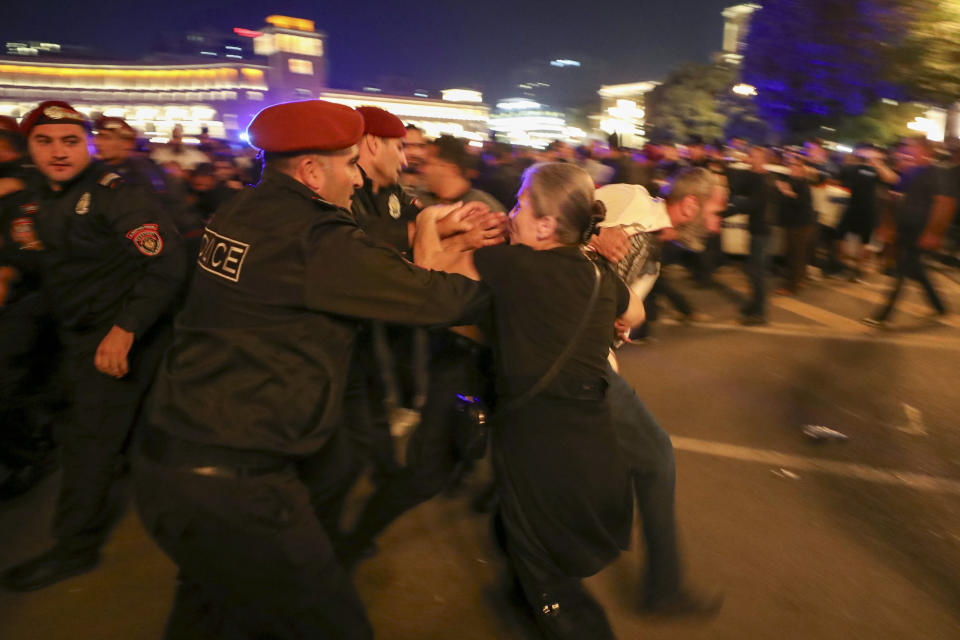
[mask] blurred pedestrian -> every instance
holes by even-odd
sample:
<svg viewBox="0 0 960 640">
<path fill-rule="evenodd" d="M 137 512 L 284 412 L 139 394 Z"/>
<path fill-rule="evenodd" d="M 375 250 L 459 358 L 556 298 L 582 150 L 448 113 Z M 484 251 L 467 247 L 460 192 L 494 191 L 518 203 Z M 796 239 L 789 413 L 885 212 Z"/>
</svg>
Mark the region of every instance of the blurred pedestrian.
<svg viewBox="0 0 960 640">
<path fill-rule="evenodd" d="M 884 327 L 896 306 L 905 278 L 916 280 L 922 287 L 932 308 L 934 317 L 942 317 L 948 314 L 946 306 L 927 274 L 924 257 L 927 252 L 938 249 L 955 213 L 957 202 L 957 186 L 951 182 L 949 171 L 933 163 L 934 151 L 932 144 L 925 138 L 910 138 L 903 144 L 902 155 L 901 179 L 893 189 L 898 196 L 894 206 L 894 220 L 897 252 L 894 284 L 883 307 L 863 319 L 867 325 Z M 889 221 L 882 235 L 889 240 Z"/>
<path fill-rule="evenodd" d="M 778 191 L 778 220 L 786 236 L 786 251 L 787 273 L 785 285 L 774 292 L 780 295 L 796 295 L 806 279 L 809 248 L 814 229 L 814 214 L 812 204 L 812 192 L 810 184 L 810 174 L 807 166 L 799 155 L 789 154 L 786 159 L 786 165 L 790 171 L 789 176 L 777 177 L 775 184 Z"/>
<path fill-rule="evenodd" d="M 869 145 L 858 145 L 852 156 L 853 162 L 842 167 L 839 172 L 839 181 L 850 193 L 849 201 L 836 231 L 836 252 L 844 262 L 848 262 L 849 274 L 850 279 L 855 281 L 861 278 L 863 274 L 864 262 L 869 252 L 869 245 L 878 222 L 879 208 L 879 191 L 881 187 L 893 185 L 899 180 L 899 176 L 884 164 L 878 152 Z M 852 252 L 846 252 L 846 237 L 851 234 L 855 235 L 860 245 Z"/>
<path fill-rule="evenodd" d="M 155 148 L 151 155 L 151 159 L 161 166 L 174 161 L 183 171 L 192 171 L 198 164 L 210 162 L 210 156 L 205 153 L 197 147 L 187 144 L 183 139 L 183 126 L 177 123 L 172 129 L 170 138 L 168 142 Z"/>
<path fill-rule="evenodd" d="M 771 159 L 770 151 L 760 146 L 752 146 L 748 153 L 748 169 L 733 169 L 729 175 L 731 205 L 723 215 L 747 214 L 749 221 L 750 247 L 745 266 L 752 290 L 750 299 L 741 307 L 741 322 L 746 325 L 766 325 L 766 293 L 767 247 L 770 231 L 770 224 L 776 209 L 776 190 L 768 165 Z"/>
</svg>

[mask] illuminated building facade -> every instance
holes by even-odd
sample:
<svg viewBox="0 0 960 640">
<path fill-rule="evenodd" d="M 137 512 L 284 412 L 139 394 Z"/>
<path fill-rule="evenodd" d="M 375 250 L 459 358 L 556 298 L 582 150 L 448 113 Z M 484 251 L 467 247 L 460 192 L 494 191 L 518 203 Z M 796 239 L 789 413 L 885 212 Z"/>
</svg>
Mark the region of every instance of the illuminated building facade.
<svg viewBox="0 0 960 640">
<path fill-rule="evenodd" d="M 355 108 L 361 106 L 374 106 L 387 110 L 398 117 L 406 124 L 413 124 L 423 129 L 428 137 L 434 138 L 444 134 L 448 134 L 479 143 L 488 138 L 488 120 L 490 116 L 490 110 L 482 101 L 482 96 L 479 92 L 456 89 L 442 91 L 445 98 L 440 100 L 413 98 L 375 93 L 332 90 L 322 90 L 318 97 L 327 101 L 343 104 Z"/>
<path fill-rule="evenodd" d="M 601 113 L 592 117 L 598 129 L 607 135 L 617 134 L 621 146 L 639 148 L 646 142 L 645 133 L 646 95 L 657 86 L 659 82 L 647 81 L 633 83 L 602 86 L 598 92 L 601 99 Z"/>
<path fill-rule="evenodd" d="M 212 137 L 239 139 L 253 115 L 266 105 L 278 102 L 317 97 L 326 84 L 325 35 L 315 31 L 313 21 L 270 15 L 264 27 L 257 31 L 235 29 L 237 37 L 252 38 L 254 56 L 249 60 L 215 50 L 203 51 L 190 63 L 168 62 L 161 64 L 110 64 L 25 59 L 21 56 L 0 58 L 0 114 L 21 117 L 40 101 L 54 99 L 66 100 L 92 118 L 102 114 L 122 117 L 152 140 L 163 142 L 175 125 L 180 124 L 188 138 L 198 135 L 204 127 Z"/>
<path fill-rule="evenodd" d="M 569 126 L 564 113 L 550 109 L 550 107 L 526 98 L 510 98 L 498 102 L 495 111 L 489 119 L 489 126 L 495 137 L 499 141 L 521 146 L 543 149 L 556 139 L 575 145 L 581 144 L 587 136 L 586 132 L 577 127 Z"/>
<path fill-rule="evenodd" d="M 266 67 L 243 64 L 221 64 L 165 66 L 141 65 L 94 65 L 74 63 L 45 63 L 0 59 L 0 114 L 22 117 L 40 101 L 56 99 L 68 101 L 91 118 L 103 114 L 122 117 L 149 138 L 165 138 L 176 124 L 181 124 L 186 135 L 197 135 L 204 126 L 214 138 L 235 136 L 262 104 L 268 89 Z"/>
<path fill-rule="evenodd" d="M 204 127 L 214 138 L 242 139 L 249 120 L 266 105 L 293 100 L 320 98 L 353 106 L 374 105 L 391 111 L 406 122 L 422 127 L 431 137 L 447 133 L 477 141 L 486 140 L 489 111 L 479 92 L 462 89 L 443 91 L 444 101 L 328 90 L 325 35 L 315 29 L 313 21 L 283 16 L 268 16 L 265 26 L 258 30 L 237 28 L 229 38 L 217 39 L 215 34 L 188 34 L 188 40 L 198 49 L 186 64 L 180 56 L 175 60 L 157 59 L 155 64 L 110 64 L 87 61 L 70 61 L 62 57 L 30 55 L 11 48 L 12 55 L 0 58 L 0 114 L 21 117 L 42 100 L 64 99 L 92 118 L 102 115 L 122 117 L 151 140 L 164 143 L 175 125 L 182 125 L 187 143 L 193 141 Z M 30 49 L 24 42 L 23 51 Z"/>
</svg>

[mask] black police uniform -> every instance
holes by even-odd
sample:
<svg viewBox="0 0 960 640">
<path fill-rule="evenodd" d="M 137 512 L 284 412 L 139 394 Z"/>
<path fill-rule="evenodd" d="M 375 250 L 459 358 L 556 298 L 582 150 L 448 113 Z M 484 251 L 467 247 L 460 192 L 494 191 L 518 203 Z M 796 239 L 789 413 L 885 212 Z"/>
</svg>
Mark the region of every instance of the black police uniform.
<svg viewBox="0 0 960 640">
<path fill-rule="evenodd" d="M 479 396 L 491 402 L 490 350 L 469 339 L 446 330 L 430 331 L 429 342 L 429 370 L 426 397 L 420 412 L 420 421 L 407 443 L 405 467 L 381 482 L 362 510 L 353 529 L 339 545 L 338 552 L 345 563 L 352 564 L 368 553 L 375 537 L 406 511 L 436 495 L 447 486 L 458 481 L 458 472 L 465 471 L 472 461 L 463 459 L 457 445 L 457 396 Z M 456 201 L 485 203 L 493 211 L 503 211 L 504 207 L 487 193 L 476 189 L 469 189 Z M 426 193 L 422 202 L 428 205 L 441 203 L 434 195 Z M 367 406 L 376 407 L 377 398 L 371 398 Z M 393 449 L 387 431 L 387 444 Z M 382 433 L 376 429 L 372 429 L 371 433 Z"/>
<path fill-rule="evenodd" d="M 331 524 L 324 500 L 349 480 L 340 455 L 340 407 L 359 318 L 429 325 L 455 322 L 486 302 L 478 284 L 461 277 L 418 269 L 392 250 L 369 239 L 348 212 L 318 198 L 306 186 L 284 174 L 268 171 L 260 185 L 243 191 L 221 209 L 205 231 L 195 277 L 184 309 L 178 316 L 174 340 L 156 379 L 141 451 L 134 464 L 138 501 L 145 527 L 180 567 L 180 583 L 167 637 L 367 638 L 372 634 L 360 601 L 334 557 L 327 534 Z"/>
<path fill-rule="evenodd" d="M 9 472 L 0 487 L 0 500 L 24 493 L 53 468 L 52 444 L 49 426 L 58 403 L 57 387 L 53 382 L 57 352 L 56 332 L 47 312 L 40 289 L 40 244 L 35 231 L 35 215 L 38 209 L 36 198 L 28 190 L 20 190 L 0 198 L 0 266 L 13 269 L 13 278 L 0 305 L 0 462 Z M 22 177 L 16 173 L 8 174 L 5 166 L 0 166 L 0 176 Z"/>
<path fill-rule="evenodd" d="M 8 571 L 4 580 L 13 589 L 35 588 L 55 581 L 57 558 L 61 569 L 72 565 L 77 571 L 93 567 L 107 533 L 112 510 L 108 499 L 130 431 L 169 334 L 169 324 L 161 319 L 180 290 L 185 269 L 184 257 L 178 235 L 151 193 L 125 185 L 119 175 L 95 163 L 56 190 L 44 188 L 35 218 L 38 239 L 42 243 L 43 286 L 58 326 L 64 349 L 63 373 L 70 405 L 70 418 L 57 437 L 61 446 L 62 483 L 53 529 L 59 543 L 52 553 Z M 99 343 L 115 325 L 136 335 L 128 357 L 129 373 L 119 380 L 99 372 L 93 363 Z"/>
<path fill-rule="evenodd" d="M 398 471 L 390 429 L 388 397 L 398 404 L 404 404 L 402 395 L 425 395 L 424 374 L 419 371 L 418 359 L 425 360 L 426 341 L 422 330 L 376 322 L 366 323 L 358 335 L 347 383 L 344 416 L 348 432 L 357 452 L 370 460 L 377 484 Z M 371 239 L 393 248 L 412 259 L 407 226 L 415 221 L 421 207 L 415 197 L 398 184 L 383 187 L 375 193 L 372 180 L 361 170 L 363 185 L 354 190 L 351 210 L 357 223 Z M 401 389 L 409 390 L 410 394 L 402 394 Z"/>
<path fill-rule="evenodd" d="M 363 185 L 354 191 L 351 210 L 357 222 L 371 238 L 391 246 L 409 258 L 411 248 L 409 243 L 408 224 L 414 222 L 423 206 L 415 196 L 398 184 L 383 187 L 374 193 L 372 180 L 361 171 L 364 181 Z"/>
</svg>

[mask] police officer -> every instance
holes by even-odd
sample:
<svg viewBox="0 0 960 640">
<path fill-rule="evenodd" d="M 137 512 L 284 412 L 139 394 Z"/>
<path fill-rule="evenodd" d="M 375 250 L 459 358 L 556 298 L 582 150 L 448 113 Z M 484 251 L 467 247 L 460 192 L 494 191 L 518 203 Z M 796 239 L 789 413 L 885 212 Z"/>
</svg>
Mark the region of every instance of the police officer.
<svg viewBox="0 0 960 640">
<path fill-rule="evenodd" d="M 432 497 L 454 480 L 460 460 L 457 454 L 455 412 L 457 394 L 487 397 L 484 374 L 488 358 L 487 350 L 476 342 L 477 330 L 460 328 L 466 335 L 445 330 L 431 331 L 427 337 L 422 330 L 410 331 L 407 327 L 387 326 L 390 345 L 404 347 L 421 361 L 417 373 L 425 380 L 417 386 L 425 390 L 417 427 L 407 443 L 406 467 L 389 474 L 379 474 L 376 490 L 362 510 L 352 530 L 338 541 L 338 554 L 345 565 L 351 566 L 376 550 L 375 537 L 405 511 Z M 398 117 L 376 107 L 359 107 L 364 116 L 366 134 L 361 145 L 360 164 L 365 176 L 379 175 L 381 180 L 395 180 L 405 162 L 401 136 L 410 135 Z M 437 230 L 448 242 L 463 241 L 460 248 L 467 249 L 502 242 L 503 207 L 486 194 L 469 188 L 469 182 L 458 180 L 445 194 L 461 196 L 455 200 L 480 202 L 490 210 L 484 220 L 476 219 L 472 224 L 490 235 L 467 241 L 465 234 L 457 234 L 453 218 L 442 221 L 446 227 Z M 357 373 L 371 358 L 361 359 L 362 350 L 358 350 L 351 372 L 353 384 L 347 390 L 347 413 L 372 418 L 384 415 L 374 409 L 382 404 L 383 393 L 376 376 L 368 374 L 365 378 L 370 397 L 365 406 L 357 401 Z M 378 442 L 379 459 L 393 458 L 393 445 L 385 418 L 381 422 L 350 419 L 351 433 L 356 434 L 358 425 L 367 424 L 366 438 L 355 438 L 364 443 Z M 389 220 L 382 208 L 374 216 L 369 213 L 376 202 L 373 196 L 376 182 L 368 177 L 353 204 L 358 220 Z M 388 201 L 395 198 L 389 217 L 401 222 L 406 218 L 406 208 L 418 207 L 419 199 L 406 206 L 402 189 L 391 185 Z M 384 326 L 378 324 L 372 329 L 382 363 L 391 355 L 384 341 L 377 343 Z M 466 153 L 462 142 L 448 137 L 446 146 Z M 395 228 L 394 242 L 400 242 L 401 230 Z M 461 179 L 460 169 L 451 169 Z M 388 365 L 380 369 L 390 374 Z"/>
<path fill-rule="evenodd" d="M 125 185 L 120 175 L 91 163 L 88 147 L 89 122 L 66 102 L 50 101 L 42 103 L 20 123 L 33 161 L 46 180 L 35 217 L 36 240 L 43 245 L 43 286 L 49 297 L 65 349 L 64 362 L 71 416 L 60 434 L 62 483 L 54 521 L 55 548 L 4 573 L 3 584 L 14 590 L 36 589 L 93 568 L 97 564 L 113 510 L 107 499 L 122 461 L 122 452 L 170 328 L 162 318 L 181 287 L 185 266 L 178 236 L 150 193 Z"/>
<path fill-rule="evenodd" d="M 403 404 L 405 397 L 422 397 L 425 393 L 425 341 L 423 330 L 369 322 L 361 331 L 351 364 L 345 400 L 345 424 L 359 454 L 372 463 L 374 480 L 378 484 L 398 471 L 390 428 L 390 410 Z M 415 198 L 398 184 L 400 173 L 406 162 L 403 145 L 406 129 L 398 117 L 378 107 L 363 106 L 356 109 L 364 118 L 364 134 L 359 144 L 359 167 L 363 182 L 354 192 L 351 210 L 357 222 L 370 238 L 396 249 L 409 258 L 413 223 L 421 208 Z"/>
<path fill-rule="evenodd" d="M 52 384 L 57 342 L 39 287 L 40 244 L 36 236 L 34 218 L 38 208 L 35 194 L 26 187 L 32 176 L 25 165 L 26 145 L 15 119 L 0 116 L 0 257 L 0 480 L 0 499 L 8 499 L 26 492 L 53 470 L 55 463 L 49 428 L 57 402 L 56 385 Z"/>
<path fill-rule="evenodd" d="M 349 481 L 339 420 L 347 367 L 359 318 L 418 324 L 453 323 L 484 303 L 478 285 L 463 278 L 417 268 L 392 249 L 373 241 L 357 224 L 349 209 L 354 190 L 362 181 L 357 164 L 364 123 L 360 113 L 341 105 L 312 100 L 270 106 L 257 115 L 249 127 L 249 139 L 264 152 L 264 177 L 257 186 L 246 189 L 219 210 L 204 233 L 195 279 L 178 322 L 173 344 L 158 375 L 139 456 L 135 460 L 135 483 L 142 519 L 151 534 L 180 567 L 180 582 L 167 630 L 167 638 L 370 638 L 372 633 L 363 606 L 335 559 L 327 533 L 336 520 L 325 501 Z"/>
<path fill-rule="evenodd" d="M 359 146 L 359 165 L 363 178 L 363 183 L 355 192 L 352 209 L 358 223 L 372 238 L 390 245 L 404 253 L 409 254 L 412 236 L 410 226 L 423 206 L 399 184 L 400 172 L 406 165 L 404 150 L 404 139 L 407 133 L 401 119 L 379 107 L 363 106 L 356 109 L 364 118 L 364 134 Z"/>
<path fill-rule="evenodd" d="M 142 186 L 160 194 L 166 193 L 167 187 L 162 171 L 149 159 L 136 155 L 136 130 L 120 117 L 102 116 L 94 122 L 93 128 L 94 136 L 93 140 L 97 153 L 97 158 L 121 176 L 127 184 Z"/>
</svg>

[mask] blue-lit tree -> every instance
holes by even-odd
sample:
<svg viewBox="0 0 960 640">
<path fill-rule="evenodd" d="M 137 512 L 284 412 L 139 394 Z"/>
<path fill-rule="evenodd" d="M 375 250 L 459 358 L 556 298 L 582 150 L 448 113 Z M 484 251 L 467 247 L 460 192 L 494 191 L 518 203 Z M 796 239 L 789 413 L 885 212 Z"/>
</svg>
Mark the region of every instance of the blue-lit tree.
<svg viewBox="0 0 960 640">
<path fill-rule="evenodd" d="M 744 81 L 757 88 L 756 103 L 759 115 L 785 138 L 814 135 L 824 127 L 832 128 L 849 116 L 859 116 L 882 98 L 906 99 L 906 90 L 892 81 L 888 72 L 891 49 L 903 39 L 900 23 L 894 18 L 899 4 L 893 0 L 765 0 L 762 8 L 753 14 L 748 35 L 742 73 Z"/>
</svg>

